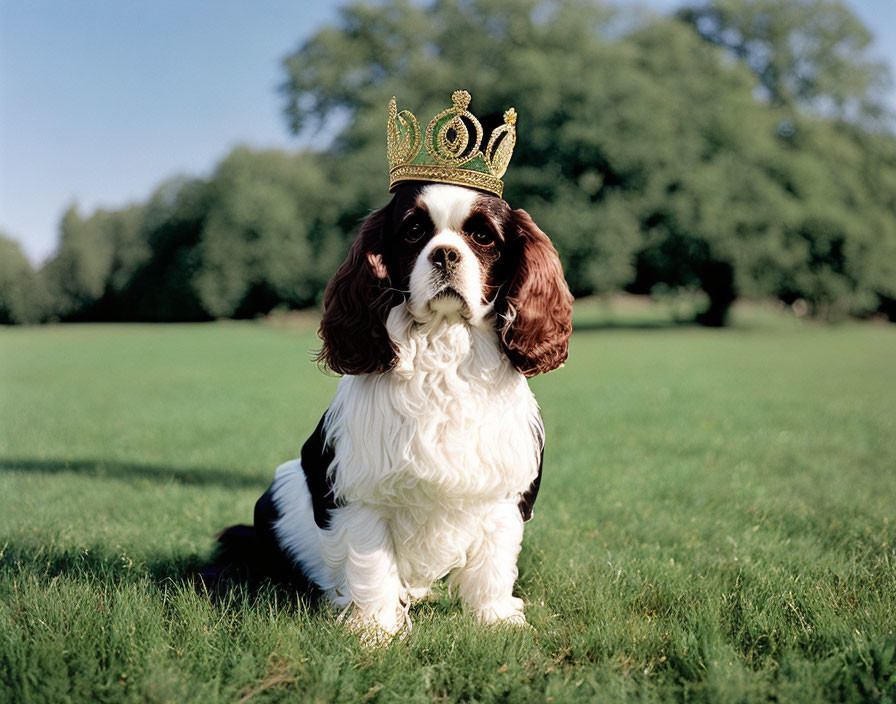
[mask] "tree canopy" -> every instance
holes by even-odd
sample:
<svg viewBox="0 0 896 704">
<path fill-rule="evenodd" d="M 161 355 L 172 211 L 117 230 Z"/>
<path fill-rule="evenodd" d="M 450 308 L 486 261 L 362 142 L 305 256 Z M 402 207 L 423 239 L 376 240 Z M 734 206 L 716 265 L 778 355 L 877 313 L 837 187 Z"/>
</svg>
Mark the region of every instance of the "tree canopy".
<svg viewBox="0 0 896 704">
<path fill-rule="evenodd" d="M 880 94 L 891 83 L 886 65 L 869 57 L 872 34 L 840 0 L 713 0 L 704 4 L 682 8 L 676 15 L 694 27 L 702 38 L 727 50 L 746 63 L 755 74 L 766 98 L 775 105 L 803 106 L 842 118 L 878 118 L 884 110 Z"/>
<path fill-rule="evenodd" d="M 708 301 L 700 322 L 719 326 L 737 296 L 804 300 L 811 311 L 820 315 L 892 313 L 896 290 L 896 143 L 873 92 L 887 77 L 867 56 L 868 31 L 839 3 L 828 0 L 717 0 L 681 10 L 675 17 L 625 20 L 612 5 L 584 0 L 440 0 L 424 5 L 403 0 L 345 6 L 336 25 L 320 30 L 285 60 L 281 94 L 289 127 L 319 144 L 298 155 L 238 148 L 206 179 L 176 179 L 161 185 L 144 204 L 83 216 L 74 207 L 62 218 L 60 250 L 35 277 L 47 295 L 37 318 L 183 320 L 264 314 L 275 306 L 302 307 L 316 303 L 364 216 L 388 199 L 385 148 L 386 107 L 392 94 L 423 121 L 446 107 L 453 91 L 463 87 L 473 95 L 471 109 L 490 131 L 508 106 L 518 109 L 518 140 L 505 182 L 505 197 L 513 206 L 526 208 L 557 245 L 573 293 L 702 291 Z"/>
<path fill-rule="evenodd" d="M 37 299 L 40 294 L 40 289 L 36 284 L 34 271 L 17 242 L 0 231 L 0 324 L 17 324 L 37 322 L 41 315 L 42 301 Z"/>
<path fill-rule="evenodd" d="M 844 112 L 854 98 L 871 111 L 871 88 L 885 81 L 884 71 L 864 57 L 869 32 L 838 2 L 808 0 L 791 4 L 746 0 L 721 0 L 680 13 L 678 20 L 656 20 L 618 37 L 612 6 L 571 0 L 440 0 L 425 8 L 398 0 L 381 6 L 351 5 L 343 11 L 340 29 L 322 31 L 286 60 L 288 78 L 283 87 L 290 123 L 297 132 L 340 115 L 346 124 L 332 147 L 344 163 L 357 163 L 371 179 L 381 173 L 383 107 L 392 93 L 419 115 L 434 114 L 460 84 L 473 94 L 473 111 L 495 124 L 504 108 L 514 104 L 519 115 L 517 144 L 507 181 L 506 199 L 529 209 L 559 247 L 572 290 L 578 295 L 628 288 L 648 292 L 657 286 L 700 288 L 711 301 L 700 320 L 720 325 L 736 295 L 803 297 L 818 311 L 836 306 L 855 312 L 872 310 L 881 294 L 890 295 L 886 277 L 872 277 L 865 255 L 876 249 L 875 240 L 892 241 L 893 203 L 868 178 L 889 179 L 891 136 L 875 136 L 831 116 L 793 109 L 825 98 Z M 770 101 L 755 98 L 756 75 L 775 90 Z M 730 62 L 719 48 L 727 40 L 743 61 Z M 832 152 L 850 157 L 831 161 Z M 838 241 L 854 242 L 848 252 Z"/>
</svg>

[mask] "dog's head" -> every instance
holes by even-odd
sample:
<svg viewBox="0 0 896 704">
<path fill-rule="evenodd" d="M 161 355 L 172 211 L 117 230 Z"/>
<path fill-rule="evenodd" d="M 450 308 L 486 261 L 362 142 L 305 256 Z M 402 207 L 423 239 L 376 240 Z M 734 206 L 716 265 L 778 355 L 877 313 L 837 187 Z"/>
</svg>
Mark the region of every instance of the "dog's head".
<svg viewBox="0 0 896 704">
<path fill-rule="evenodd" d="M 524 210 L 513 210 L 502 199 L 458 186 L 435 184 L 406 184 L 397 188 L 390 203 L 368 216 L 344 261 L 326 288 L 320 334 L 324 344 L 319 359 L 339 374 L 358 374 L 389 371 L 397 359 L 386 329 L 386 317 L 393 306 L 405 304 L 416 321 L 462 319 L 473 325 L 494 324 L 504 350 L 515 367 L 528 377 L 555 369 L 565 361 L 571 328 L 572 301 L 554 246 Z"/>
</svg>

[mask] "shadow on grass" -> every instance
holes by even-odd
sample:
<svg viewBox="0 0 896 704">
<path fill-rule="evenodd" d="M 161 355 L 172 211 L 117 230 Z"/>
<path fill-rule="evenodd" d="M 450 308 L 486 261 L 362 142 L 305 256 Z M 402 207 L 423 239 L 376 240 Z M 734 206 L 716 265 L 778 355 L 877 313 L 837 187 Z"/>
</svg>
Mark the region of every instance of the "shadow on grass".
<svg viewBox="0 0 896 704">
<path fill-rule="evenodd" d="M 49 580 L 62 575 L 82 576 L 112 585 L 128 580 L 147 578 L 161 590 L 178 585 L 191 585 L 217 602 L 234 594 L 245 594 L 251 597 L 276 592 L 293 595 L 297 592 L 315 601 L 318 594 L 298 572 L 280 555 L 275 555 L 254 536 L 254 528 L 235 525 L 210 542 L 211 556 L 190 555 L 168 556 L 135 564 L 130 559 L 111 553 L 101 545 L 75 550 L 61 550 L 42 545 L 18 545 L 0 536 L 0 575 L 11 570 Z M 221 486 L 229 488 L 262 488 L 270 481 L 231 470 L 196 467 L 185 468 L 98 459 L 66 460 L 44 460 L 5 458 L 0 460 L 0 471 L 50 474 L 72 473 L 94 478 L 145 479 L 157 482 L 199 486 Z M 238 528 L 246 528 L 251 534 L 241 535 Z"/>
<path fill-rule="evenodd" d="M 185 468 L 98 459 L 62 460 L 56 459 L 43 460 L 12 458 L 2 458 L 0 462 L 0 471 L 17 471 L 47 474 L 71 473 L 100 478 L 129 479 L 145 479 L 162 483 L 174 482 L 185 485 L 208 486 L 221 486 L 231 488 L 255 488 L 264 489 L 270 478 L 257 478 L 245 473 L 219 468 L 189 467 Z"/>
<path fill-rule="evenodd" d="M 283 605 L 295 604 L 295 595 L 301 595 L 304 608 L 318 604 L 320 595 L 298 573 L 286 570 L 261 572 L 222 560 L 220 550 L 210 558 L 194 554 L 162 557 L 137 562 L 113 553 L 101 546 L 79 549 L 59 549 L 16 543 L 0 539 L 0 580 L 11 575 L 17 582 L 30 578 L 49 584 L 62 577 L 97 583 L 106 587 L 117 587 L 123 584 L 147 581 L 162 594 L 170 590 L 191 589 L 218 605 L 246 598 L 252 601 L 277 597 L 277 603 Z"/>
</svg>

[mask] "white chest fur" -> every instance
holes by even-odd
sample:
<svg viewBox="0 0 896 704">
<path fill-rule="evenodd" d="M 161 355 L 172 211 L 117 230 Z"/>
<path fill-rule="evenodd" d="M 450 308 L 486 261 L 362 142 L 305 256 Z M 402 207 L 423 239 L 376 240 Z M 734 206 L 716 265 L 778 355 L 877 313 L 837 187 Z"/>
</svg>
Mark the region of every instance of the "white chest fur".
<svg viewBox="0 0 896 704">
<path fill-rule="evenodd" d="M 499 350 L 495 332 L 461 324 L 441 324 L 435 330 L 413 324 L 401 307 L 390 318 L 390 335 L 399 348 L 399 361 L 393 373 L 343 377 L 327 415 L 326 435 L 336 454 L 332 467 L 336 498 L 344 502 L 360 501 L 388 508 L 463 508 L 467 503 L 498 500 L 526 490 L 537 472 L 541 424 L 536 403 L 523 376 L 513 368 Z"/>
<path fill-rule="evenodd" d="M 459 321 L 417 325 L 403 307 L 398 307 L 389 316 L 389 334 L 398 349 L 398 363 L 392 373 L 343 378 L 326 417 L 326 435 L 335 452 L 331 478 L 337 499 L 344 504 L 359 502 L 374 507 L 388 524 L 403 580 L 410 584 L 431 581 L 457 566 L 483 515 L 498 502 L 516 501 L 536 477 L 543 430 L 536 402 L 524 377 L 507 362 L 491 325 L 473 327 Z"/>
</svg>

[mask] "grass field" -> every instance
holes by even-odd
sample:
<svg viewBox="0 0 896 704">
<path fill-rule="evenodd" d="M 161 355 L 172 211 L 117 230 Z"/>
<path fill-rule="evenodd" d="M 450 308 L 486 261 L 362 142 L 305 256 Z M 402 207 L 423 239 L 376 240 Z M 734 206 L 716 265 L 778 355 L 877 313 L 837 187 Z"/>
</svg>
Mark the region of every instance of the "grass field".
<svg viewBox="0 0 896 704">
<path fill-rule="evenodd" d="M 214 598 L 194 588 L 189 574 L 210 554 L 213 534 L 227 524 L 251 521 L 251 508 L 281 461 L 294 456 L 330 400 L 336 381 L 318 371 L 306 352 L 316 345 L 312 324 L 241 323 L 173 326 L 67 326 L 0 330 L 0 702 L 73 701 L 611 702 L 659 700 L 721 702 L 895 701 L 896 683 L 896 326 L 847 324 L 825 327 L 754 314 L 727 331 L 655 326 L 649 319 L 619 328 L 597 309 L 580 311 L 567 368 L 532 381 L 549 431 L 543 488 L 523 545 L 517 591 L 526 601 L 531 630 L 481 629 L 444 590 L 439 601 L 415 609 L 411 636 L 382 649 L 367 651 L 337 625 L 331 611 L 275 587 Z"/>
</svg>

